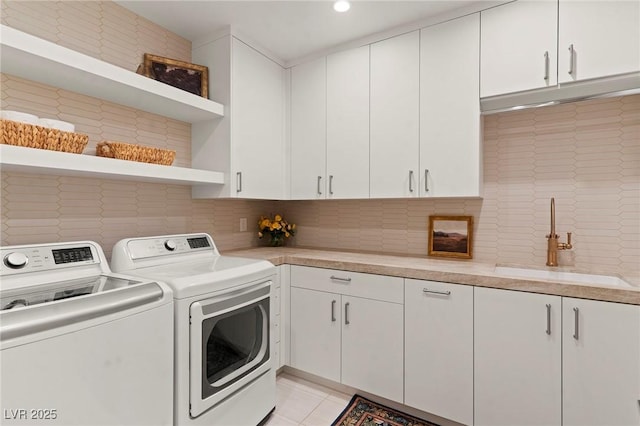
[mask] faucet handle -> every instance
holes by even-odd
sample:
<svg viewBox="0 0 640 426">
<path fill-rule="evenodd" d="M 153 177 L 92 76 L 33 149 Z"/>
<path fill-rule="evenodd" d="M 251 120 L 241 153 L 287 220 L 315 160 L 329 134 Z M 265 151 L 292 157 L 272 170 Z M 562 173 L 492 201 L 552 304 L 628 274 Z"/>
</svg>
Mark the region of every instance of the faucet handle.
<svg viewBox="0 0 640 426">
<path fill-rule="evenodd" d="M 567 240 L 566 247 L 567 249 L 571 249 L 572 247 L 571 240 L 572 232 L 567 232 Z"/>
</svg>

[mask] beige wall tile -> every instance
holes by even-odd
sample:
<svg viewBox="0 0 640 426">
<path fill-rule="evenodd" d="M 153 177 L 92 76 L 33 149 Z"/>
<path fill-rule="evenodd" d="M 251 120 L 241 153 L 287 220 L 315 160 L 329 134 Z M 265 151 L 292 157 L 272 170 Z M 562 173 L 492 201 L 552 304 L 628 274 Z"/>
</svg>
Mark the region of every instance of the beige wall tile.
<svg viewBox="0 0 640 426">
<path fill-rule="evenodd" d="M 426 256 L 427 248 L 427 216 L 434 214 L 474 215 L 475 221 L 474 261 L 540 267 L 545 265 L 546 235 L 549 231 L 549 197 L 556 197 L 557 232 L 564 240 L 567 231 L 573 232 L 575 249 L 560 253 L 560 263 L 589 271 L 623 274 L 640 279 L 640 95 L 594 100 L 483 117 L 483 153 L 484 199 L 426 199 L 315 201 L 192 200 L 190 187 L 80 178 L 2 173 L 1 238 L 2 245 L 81 239 L 96 240 L 108 253 L 119 238 L 172 233 L 205 232 L 212 234 L 219 248 L 225 250 L 265 244 L 256 237 L 256 223 L 261 214 L 282 213 L 299 227 L 297 235 L 289 244 Z M 2 23 L 134 71 L 146 52 L 187 61 L 191 58 L 191 43 L 111 2 L 89 1 L 62 1 L 58 2 L 2 0 Z M 188 124 L 3 74 L 1 78 L 2 107 L 74 122 L 78 131 L 90 135 L 88 153 L 102 140 L 119 140 L 177 150 L 175 165 L 189 167 L 191 155 L 191 128 Z M 247 217 L 249 232 L 239 232 L 239 217 Z"/>
</svg>

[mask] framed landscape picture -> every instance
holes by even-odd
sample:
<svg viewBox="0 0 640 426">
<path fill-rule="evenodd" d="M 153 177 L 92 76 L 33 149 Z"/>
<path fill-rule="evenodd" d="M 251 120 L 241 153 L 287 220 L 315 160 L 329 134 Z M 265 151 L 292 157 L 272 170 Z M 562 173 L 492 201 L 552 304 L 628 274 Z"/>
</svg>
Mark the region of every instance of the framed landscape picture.
<svg viewBox="0 0 640 426">
<path fill-rule="evenodd" d="M 428 256 L 448 257 L 455 258 L 468 259 L 472 259 L 473 216 L 429 216 Z"/>
<path fill-rule="evenodd" d="M 186 62 L 145 53 L 144 58 L 143 70 L 145 76 L 208 99 L 208 68 L 205 66 L 193 64 Z"/>
</svg>

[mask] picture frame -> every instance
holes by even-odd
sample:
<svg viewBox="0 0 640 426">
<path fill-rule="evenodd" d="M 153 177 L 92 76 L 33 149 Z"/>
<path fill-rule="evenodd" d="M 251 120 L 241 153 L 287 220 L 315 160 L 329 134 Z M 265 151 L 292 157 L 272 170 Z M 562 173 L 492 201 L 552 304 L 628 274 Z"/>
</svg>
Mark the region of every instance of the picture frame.
<svg viewBox="0 0 640 426">
<path fill-rule="evenodd" d="M 208 67 L 151 54 L 145 53 L 142 67 L 143 75 L 150 78 L 202 97 L 208 98 Z"/>
<path fill-rule="evenodd" d="M 435 215 L 429 216 L 428 233 L 428 256 L 445 257 L 463 259 L 471 259 L 473 254 L 473 216 L 457 216 Z"/>
</svg>

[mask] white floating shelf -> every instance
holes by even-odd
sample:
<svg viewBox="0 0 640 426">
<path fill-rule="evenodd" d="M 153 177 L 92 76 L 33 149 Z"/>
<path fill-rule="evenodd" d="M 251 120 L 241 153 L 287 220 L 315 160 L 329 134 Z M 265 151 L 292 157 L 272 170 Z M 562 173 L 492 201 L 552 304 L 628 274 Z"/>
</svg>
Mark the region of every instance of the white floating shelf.
<svg viewBox="0 0 640 426">
<path fill-rule="evenodd" d="M 75 154 L 0 144 L 0 166 L 2 171 L 49 174 L 68 176 L 83 176 L 87 177 L 185 185 L 218 185 L 224 183 L 224 173 L 179 167 L 158 165 L 99 157 L 90 155 Z"/>
<path fill-rule="evenodd" d="M 16 76 L 145 111 L 186 122 L 193 123 L 218 118 L 224 116 L 224 108 L 221 104 L 162 83 L 84 54 L 72 50 L 4 25 L 0 25 L 0 72 Z"/>
</svg>

